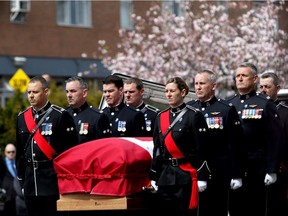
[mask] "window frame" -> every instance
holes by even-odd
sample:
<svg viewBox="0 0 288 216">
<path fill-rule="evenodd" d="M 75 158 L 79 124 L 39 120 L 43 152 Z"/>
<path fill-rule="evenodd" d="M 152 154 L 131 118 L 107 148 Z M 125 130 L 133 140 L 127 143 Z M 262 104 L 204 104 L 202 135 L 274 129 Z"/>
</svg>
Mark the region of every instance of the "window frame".
<svg viewBox="0 0 288 216">
<path fill-rule="evenodd" d="M 83 27 L 92 27 L 92 4 L 91 0 L 72 0 L 74 1 L 66 0 L 57 0 L 56 4 L 56 8 L 57 14 L 56 13 L 57 24 L 60 26 Z"/>
</svg>

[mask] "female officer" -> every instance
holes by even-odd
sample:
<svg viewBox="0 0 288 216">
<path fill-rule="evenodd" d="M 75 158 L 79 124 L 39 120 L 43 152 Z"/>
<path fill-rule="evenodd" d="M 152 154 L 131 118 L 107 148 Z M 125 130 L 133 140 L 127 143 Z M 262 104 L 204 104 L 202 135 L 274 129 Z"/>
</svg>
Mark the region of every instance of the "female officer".
<svg viewBox="0 0 288 216">
<path fill-rule="evenodd" d="M 161 210 L 170 215 L 174 214 L 183 216 L 188 214 L 195 213 L 198 205 L 198 190 L 202 191 L 206 189 L 208 174 L 208 167 L 206 161 L 206 140 L 207 126 L 203 114 L 190 106 L 186 106 L 184 99 L 190 90 L 184 80 L 178 77 L 174 77 L 169 79 L 166 83 L 165 88 L 166 97 L 169 107 L 158 115 L 155 122 L 155 127 L 153 135 L 154 145 L 152 166 L 150 172 L 151 185 L 158 191 L 159 202 Z"/>
</svg>

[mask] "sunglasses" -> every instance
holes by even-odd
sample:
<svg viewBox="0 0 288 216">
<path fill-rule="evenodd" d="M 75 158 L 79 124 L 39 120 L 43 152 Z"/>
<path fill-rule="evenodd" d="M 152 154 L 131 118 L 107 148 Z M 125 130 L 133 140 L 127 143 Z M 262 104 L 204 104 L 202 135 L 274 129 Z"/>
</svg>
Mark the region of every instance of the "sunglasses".
<svg viewBox="0 0 288 216">
<path fill-rule="evenodd" d="M 8 154 L 13 153 L 15 153 L 15 151 L 6 151 Z"/>
</svg>

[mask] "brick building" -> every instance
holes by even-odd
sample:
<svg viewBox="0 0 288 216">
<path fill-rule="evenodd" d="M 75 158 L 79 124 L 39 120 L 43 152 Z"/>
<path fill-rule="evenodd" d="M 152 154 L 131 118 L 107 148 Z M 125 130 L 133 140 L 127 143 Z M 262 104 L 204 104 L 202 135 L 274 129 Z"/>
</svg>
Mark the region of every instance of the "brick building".
<svg viewBox="0 0 288 216">
<path fill-rule="evenodd" d="M 99 40 L 105 40 L 111 50 L 114 51 L 118 41 L 118 30 L 121 28 L 133 28 L 129 15 L 132 12 L 144 16 L 147 9 L 156 2 L 164 4 L 160 0 L 152 1 L 118 0 L 112 1 L 108 0 L 96 1 L 89 0 L 85 1 L 43 1 L 21 0 L 11 0 L 9 1 L 0 1 L 0 90 L 2 101 L 11 94 L 12 90 L 8 82 L 18 68 L 22 68 L 28 76 L 32 76 L 39 75 L 43 73 L 49 73 L 53 78 L 62 80 L 73 75 L 81 75 L 99 81 L 110 73 L 108 69 L 103 66 L 100 59 L 97 59 L 96 53 Z M 174 0 L 170 0 L 170 2 L 166 2 L 174 12 L 177 12 L 179 5 Z M 287 28 L 288 20 L 286 16 L 278 26 Z"/>
</svg>

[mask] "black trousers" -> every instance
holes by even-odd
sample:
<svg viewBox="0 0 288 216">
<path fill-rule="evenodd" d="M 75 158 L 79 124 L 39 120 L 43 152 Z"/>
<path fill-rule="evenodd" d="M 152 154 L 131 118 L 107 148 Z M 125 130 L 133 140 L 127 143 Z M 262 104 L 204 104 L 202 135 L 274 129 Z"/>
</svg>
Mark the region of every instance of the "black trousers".
<svg viewBox="0 0 288 216">
<path fill-rule="evenodd" d="M 13 199 L 6 201 L 4 204 L 4 213 L 3 211 L 4 216 L 16 216 L 16 204 L 15 199 Z"/>
<path fill-rule="evenodd" d="M 269 187 L 265 186 L 264 181 L 265 175 L 261 176 L 253 175 L 255 176 L 249 175 L 243 179 L 243 186 L 236 190 L 230 190 L 229 197 L 229 210 L 230 216 L 267 216 L 267 211 L 268 193 Z M 275 216 L 277 215 L 272 215 Z"/>
<path fill-rule="evenodd" d="M 282 170 L 277 176 L 277 181 L 273 184 L 268 187 L 268 204 L 267 208 L 268 216 L 287 216 L 288 214 L 287 201 L 288 181 L 288 174 L 286 171 Z"/>
<path fill-rule="evenodd" d="M 208 181 L 207 184 L 207 188 L 204 192 L 199 192 L 199 216 L 210 216 L 214 215 L 221 216 L 227 216 L 228 214 L 228 196 L 230 185 L 230 179 L 226 178 L 222 176 L 218 176 L 220 177 L 215 177 Z"/>
<path fill-rule="evenodd" d="M 161 212 L 163 212 L 163 215 L 168 215 L 187 216 L 196 216 L 197 214 L 197 209 L 189 209 L 189 206 L 191 191 L 192 184 L 188 184 L 186 185 L 180 185 L 158 186 L 158 190 L 159 206 Z"/>
<path fill-rule="evenodd" d="M 57 216 L 57 199 L 59 199 L 55 196 L 25 196 L 25 200 L 27 211 L 27 215 L 30 216 Z"/>
</svg>

